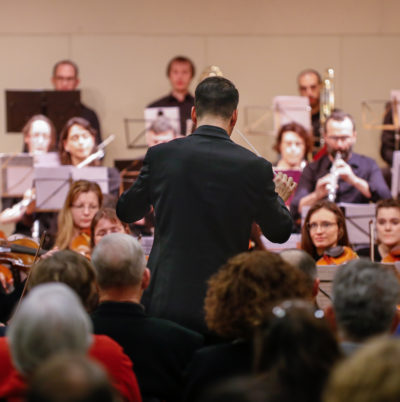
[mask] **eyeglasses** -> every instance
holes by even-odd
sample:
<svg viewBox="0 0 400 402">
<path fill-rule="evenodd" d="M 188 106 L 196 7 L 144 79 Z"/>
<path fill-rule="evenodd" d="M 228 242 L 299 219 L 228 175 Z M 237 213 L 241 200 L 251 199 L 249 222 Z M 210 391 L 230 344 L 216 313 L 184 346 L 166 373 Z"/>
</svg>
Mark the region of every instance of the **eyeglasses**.
<svg viewBox="0 0 400 402">
<path fill-rule="evenodd" d="M 309 223 L 308 222 L 307 227 L 309 231 L 314 231 L 318 229 L 318 227 L 319 227 L 324 230 L 328 230 L 329 229 L 338 223 L 334 222 L 323 221 L 319 223 Z"/>
<path fill-rule="evenodd" d="M 88 133 L 76 134 L 72 135 L 68 137 L 68 140 L 72 142 L 77 142 L 81 139 L 85 141 L 91 138 L 92 136 L 91 134 L 87 132 Z"/>
<path fill-rule="evenodd" d="M 95 211 L 96 211 L 100 208 L 98 207 L 100 206 L 92 204 L 88 205 L 84 204 L 80 204 L 76 205 L 72 205 L 71 207 L 79 211 L 83 211 L 83 210 L 87 209 L 92 212 Z"/>
</svg>

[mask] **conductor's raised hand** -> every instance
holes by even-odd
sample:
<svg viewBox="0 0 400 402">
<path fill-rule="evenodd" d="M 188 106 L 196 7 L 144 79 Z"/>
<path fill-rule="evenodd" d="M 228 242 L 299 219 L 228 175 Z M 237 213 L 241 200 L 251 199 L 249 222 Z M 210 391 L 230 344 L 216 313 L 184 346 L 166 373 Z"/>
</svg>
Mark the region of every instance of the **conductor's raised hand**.
<svg viewBox="0 0 400 402">
<path fill-rule="evenodd" d="M 285 203 L 290 196 L 291 196 L 295 189 L 297 185 L 293 180 L 293 178 L 288 176 L 282 172 L 278 172 L 275 176 L 274 178 L 275 188 L 276 193 L 282 198 Z"/>
</svg>

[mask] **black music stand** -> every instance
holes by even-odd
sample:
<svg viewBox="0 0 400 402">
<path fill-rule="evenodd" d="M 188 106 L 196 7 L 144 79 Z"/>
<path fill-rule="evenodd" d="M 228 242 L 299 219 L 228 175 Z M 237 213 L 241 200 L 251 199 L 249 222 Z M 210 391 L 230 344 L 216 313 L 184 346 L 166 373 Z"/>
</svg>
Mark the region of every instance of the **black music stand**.
<svg viewBox="0 0 400 402">
<path fill-rule="evenodd" d="M 70 118 L 81 115 L 80 91 L 63 91 L 41 90 L 6 90 L 6 115 L 7 119 L 6 132 L 21 132 L 25 124 L 33 115 L 42 114 L 46 116 L 54 123 L 57 133 L 59 134 L 64 125 Z"/>
</svg>

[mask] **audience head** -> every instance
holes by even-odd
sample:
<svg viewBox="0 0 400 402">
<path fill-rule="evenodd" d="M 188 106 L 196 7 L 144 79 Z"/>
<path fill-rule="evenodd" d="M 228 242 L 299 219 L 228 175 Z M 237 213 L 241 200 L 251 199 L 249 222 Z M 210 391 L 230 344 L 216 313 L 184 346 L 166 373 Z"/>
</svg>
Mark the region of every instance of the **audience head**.
<svg viewBox="0 0 400 402">
<path fill-rule="evenodd" d="M 22 130 L 23 135 L 24 139 L 24 150 L 34 155 L 46 153 L 50 151 L 54 148 L 56 140 L 56 131 L 54 125 L 50 119 L 43 115 L 35 115 L 30 118 L 25 125 Z"/>
<path fill-rule="evenodd" d="M 195 67 L 192 61 L 188 58 L 184 56 L 177 56 L 172 59 L 168 63 L 166 72 L 171 84 L 172 90 L 174 92 L 183 93 L 187 93 L 189 88 L 190 83 L 195 74 Z"/>
<path fill-rule="evenodd" d="M 258 332 L 255 341 L 255 372 L 265 375 L 267 393 L 274 395 L 278 401 L 302 401 L 306 402 L 320 401 L 322 391 L 331 369 L 340 356 L 339 347 L 335 337 L 324 318 L 323 310 L 316 310 L 311 303 L 301 300 L 287 300 L 273 307 L 271 316 L 262 330 Z"/>
<path fill-rule="evenodd" d="M 315 298 L 318 292 L 319 284 L 319 280 L 317 276 L 317 270 L 315 261 L 308 253 L 303 250 L 297 249 L 284 249 L 280 254 L 281 258 L 288 263 L 294 267 L 302 271 L 306 276 L 309 290 L 309 294 L 311 298 Z"/>
<path fill-rule="evenodd" d="M 350 114 L 346 113 L 336 108 L 327 119 L 324 125 L 324 137 L 328 153 L 333 159 L 338 151 L 340 152 L 343 160 L 348 160 L 352 152 L 352 149 L 356 141 L 356 132 L 354 119 Z"/>
<path fill-rule="evenodd" d="M 11 353 L 14 364 L 18 371 L 25 375 L 31 374 L 44 360 L 57 353 L 66 352 L 86 353 L 92 341 L 91 333 L 92 329 L 90 320 L 78 298 L 74 292 L 64 284 L 57 283 L 39 285 L 30 292 L 22 302 L 19 309 L 15 313 L 7 330 Z"/>
<path fill-rule="evenodd" d="M 367 343 L 364 347 L 338 365 L 333 372 L 324 393 L 323 402 L 396 402 L 400 400 L 400 384 L 399 380 L 400 374 L 400 340 L 393 338 L 381 337 Z"/>
<path fill-rule="evenodd" d="M 52 83 L 55 90 L 60 91 L 68 91 L 75 90 L 79 84 L 79 70 L 77 65 L 73 61 L 69 60 L 61 60 L 55 64 L 53 68 L 52 79 Z"/>
<path fill-rule="evenodd" d="M 79 354 L 57 354 L 44 362 L 35 372 L 31 379 L 26 402 L 110 402 L 117 401 L 112 385 L 104 369 L 97 363 L 86 356 Z"/>
<path fill-rule="evenodd" d="M 313 110 L 319 110 L 320 97 L 320 93 L 322 82 L 321 76 L 316 70 L 312 69 L 308 69 L 301 71 L 297 78 L 298 88 L 300 95 L 308 97 L 310 105 Z"/>
<path fill-rule="evenodd" d="M 85 180 L 78 180 L 72 184 L 65 200 L 63 208 L 60 210 L 58 218 L 58 228 L 59 228 L 56 240 L 56 246 L 61 249 L 68 248 L 75 235 L 79 234 L 80 231 L 89 229 L 94 216 L 101 206 L 103 198 L 101 190 L 97 183 Z"/>
<path fill-rule="evenodd" d="M 284 261 L 279 255 L 265 251 L 254 251 L 242 253 L 228 260 L 226 264 L 222 266 L 218 272 L 211 277 L 208 283 L 208 289 L 205 301 L 206 323 L 210 330 L 214 331 L 219 335 L 226 338 L 251 338 L 256 328 L 265 320 L 268 308 L 282 300 L 289 298 L 306 298 L 308 294 L 307 280 L 304 274 Z"/>
<path fill-rule="evenodd" d="M 197 87 L 195 93 L 194 109 L 192 109 L 192 119 L 196 125 L 198 120 L 200 120 L 208 116 L 219 118 L 230 123 L 231 132 L 232 131 L 237 118 L 237 109 L 239 98 L 239 94 L 233 83 L 225 78 L 221 77 L 211 77 L 203 80 Z"/>
<path fill-rule="evenodd" d="M 377 235 L 378 243 L 382 244 L 386 246 L 390 249 L 400 246 L 400 200 L 392 199 L 378 201 L 376 205 L 376 223 Z"/>
<path fill-rule="evenodd" d="M 129 287 L 139 287 L 141 285 L 146 267 L 146 259 L 142 248 L 139 242 L 133 237 L 127 234 L 119 233 L 115 233 L 106 236 L 100 241 L 94 249 L 92 256 L 92 261 L 97 273 L 98 285 L 102 289 Z"/>
<path fill-rule="evenodd" d="M 400 288 L 399 283 L 393 271 L 384 266 L 365 259 L 358 259 L 338 267 L 333 283 L 332 298 L 334 316 L 340 335 L 343 340 L 355 342 L 362 342 L 372 336 L 390 332 L 397 318 L 396 313 L 400 295 Z"/>
<path fill-rule="evenodd" d="M 310 254 L 314 258 L 320 256 L 328 249 L 337 246 L 349 246 L 349 242 L 344 215 L 340 208 L 335 203 L 325 200 L 317 202 L 311 206 L 306 216 L 302 229 L 301 244 L 301 248 Z"/>
<path fill-rule="evenodd" d="M 310 135 L 301 124 L 293 122 L 283 125 L 278 131 L 276 143 L 274 146 L 274 150 L 278 152 L 281 156 L 281 161 L 282 167 L 289 169 L 294 168 L 300 168 L 302 163 L 306 158 L 308 153 L 312 151 L 312 140 Z"/>
<path fill-rule="evenodd" d="M 115 233 L 125 233 L 130 234 L 129 225 L 120 221 L 116 214 L 115 209 L 111 208 L 100 208 L 94 216 L 91 222 L 90 230 L 91 236 L 91 247 L 92 249 L 99 243 L 102 238 L 108 234 Z"/>
<path fill-rule="evenodd" d="M 59 148 L 59 152 L 61 164 L 66 165 L 77 165 L 83 161 L 94 152 L 96 141 L 96 131 L 85 118 L 78 117 L 73 117 L 67 121 L 62 130 L 60 135 Z M 91 165 L 99 164 L 99 162 L 95 160 Z"/>
<path fill-rule="evenodd" d="M 146 140 L 148 147 L 151 147 L 158 144 L 168 142 L 176 138 L 177 136 L 176 130 L 171 123 L 170 119 L 167 117 L 162 115 L 157 117 L 146 131 Z"/>
<path fill-rule="evenodd" d="M 33 266 L 28 284 L 28 289 L 32 289 L 41 284 L 47 283 L 58 282 L 67 285 L 76 292 L 85 308 L 88 312 L 92 311 L 97 305 L 98 297 L 95 269 L 89 260 L 81 255 L 72 251 L 64 250 L 55 253 L 48 257 L 41 260 Z"/>
</svg>

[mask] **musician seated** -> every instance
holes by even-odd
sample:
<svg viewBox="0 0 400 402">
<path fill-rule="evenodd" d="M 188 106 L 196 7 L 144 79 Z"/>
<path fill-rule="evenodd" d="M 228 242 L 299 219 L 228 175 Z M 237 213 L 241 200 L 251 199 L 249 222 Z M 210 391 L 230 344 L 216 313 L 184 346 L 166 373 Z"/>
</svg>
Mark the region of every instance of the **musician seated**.
<svg viewBox="0 0 400 402">
<path fill-rule="evenodd" d="M 35 197 L 35 192 L 33 188 L 26 191 L 23 198 L 2 198 L 2 206 L 3 210 L 0 215 L 0 224 L 16 223 L 14 233 L 22 234 L 27 236 L 31 236 L 34 221 L 38 220 L 39 224 L 39 237 L 46 230 L 45 248 L 53 246 L 56 229 L 56 218 L 55 214 L 50 212 L 42 213 L 35 213 L 35 203 L 33 201 Z M 22 129 L 24 144 L 24 151 L 34 156 L 43 154 L 54 150 L 56 138 L 56 131 L 54 125 L 50 119 L 43 115 L 34 115 L 28 121 Z"/>
<path fill-rule="evenodd" d="M 166 143 L 178 137 L 175 129 L 171 123 L 169 118 L 161 115 L 157 117 L 146 131 L 146 142 L 149 148 L 155 145 L 162 143 Z"/>
<path fill-rule="evenodd" d="M 100 241 L 103 237 L 109 234 L 114 233 L 122 233 L 131 234 L 131 232 L 128 224 L 121 222 L 117 216 L 115 209 L 109 208 L 100 208 L 94 216 L 92 220 L 90 228 L 91 238 L 91 249 L 93 249 Z"/>
<path fill-rule="evenodd" d="M 97 183 L 84 180 L 79 180 L 73 183 L 68 193 L 63 206 L 59 213 L 58 220 L 58 231 L 55 244 L 57 248 L 61 250 L 66 249 L 70 249 L 89 257 L 91 250 L 90 245 L 90 228 L 92 220 L 94 216 L 101 206 L 103 197 L 100 187 Z"/>
<path fill-rule="evenodd" d="M 377 243 L 374 247 L 374 261 L 389 263 L 400 261 L 400 201 L 393 199 L 380 200 L 376 205 L 376 223 Z M 358 254 L 361 256 L 371 257 L 370 248 L 365 248 L 358 250 Z"/>
<path fill-rule="evenodd" d="M 275 167 L 282 170 L 302 170 L 307 163 L 307 155 L 312 151 L 312 140 L 310 135 L 303 126 L 295 122 L 282 125 L 277 135 L 276 143 L 273 149 L 279 153 L 280 157 Z"/>
<path fill-rule="evenodd" d="M 310 254 L 315 260 L 318 265 L 339 265 L 359 257 L 350 247 L 344 216 L 342 211 L 335 203 L 327 201 L 319 201 L 310 208 L 305 219 L 302 229 L 301 248 Z"/>
<path fill-rule="evenodd" d="M 357 154 L 352 151 L 357 136 L 354 121 L 351 115 L 336 109 L 325 122 L 324 131 L 324 137 L 328 154 L 306 166 L 300 179 L 296 193 L 291 203 L 291 213 L 296 221 L 299 217 L 303 207 L 311 205 L 320 200 L 327 198 L 330 191 L 333 192 L 331 201 L 339 202 L 360 203 L 376 202 L 380 199 L 390 198 L 390 191 L 384 180 L 380 169 L 374 160 L 368 157 Z M 334 161 L 339 151 L 341 157 Z"/>
<path fill-rule="evenodd" d="M 96 130 L 92 127 L 88 121 L 80 117 L 74 117 L 67 121 L 61 132 L 59 144 L 59 154 L 61 165 L 71 165 L 76 166 L 83 162 L 96 151 Z M 109 185 L 109 193 L 118 196 L 119 192 L 120 177 L 118 171 L 114 168 L 107 168 Z M 101 166 L 102 162 L 98 159 L 91 162 L 88 166 Z"/>
</svg>

